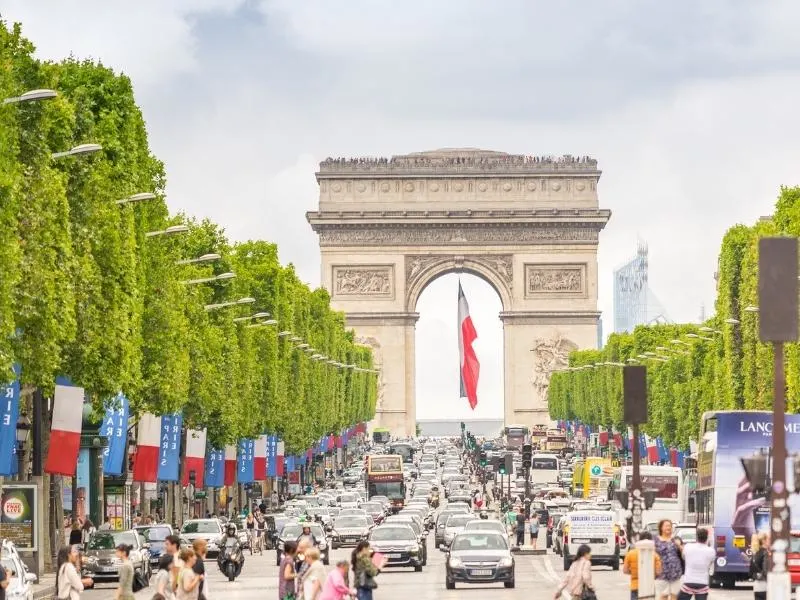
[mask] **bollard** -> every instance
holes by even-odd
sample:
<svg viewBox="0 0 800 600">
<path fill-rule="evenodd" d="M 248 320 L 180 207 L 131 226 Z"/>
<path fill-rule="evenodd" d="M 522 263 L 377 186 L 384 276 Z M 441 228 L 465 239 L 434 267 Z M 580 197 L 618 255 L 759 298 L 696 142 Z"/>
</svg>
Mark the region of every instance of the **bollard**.
<svg viewBox="0 0 800 600">
<path fill-rule="evenodd" d="M 640 540 L 635 545 L 638 552 L 637 560 L 638 564 L 638 596 L 639 600 L 653 600 L 655 597 L 655 583 L 654 560 L 655 547 L 653 540 Z"/>
</svg>

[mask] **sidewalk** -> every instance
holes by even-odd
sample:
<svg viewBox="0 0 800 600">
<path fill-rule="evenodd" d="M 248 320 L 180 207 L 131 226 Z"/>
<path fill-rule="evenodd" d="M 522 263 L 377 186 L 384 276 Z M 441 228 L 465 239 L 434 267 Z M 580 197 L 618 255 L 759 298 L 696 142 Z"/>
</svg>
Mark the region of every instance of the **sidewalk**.
<svg viewBox="0 0 800 600">
<path fill-rule="evenodd" d="M 55 586 L 55 573 L 46 573 L 40 577 L 36 584 L 33 585 L 33 600 L 44 600 L 55 597 L 56 593 Z"/>
</svg>

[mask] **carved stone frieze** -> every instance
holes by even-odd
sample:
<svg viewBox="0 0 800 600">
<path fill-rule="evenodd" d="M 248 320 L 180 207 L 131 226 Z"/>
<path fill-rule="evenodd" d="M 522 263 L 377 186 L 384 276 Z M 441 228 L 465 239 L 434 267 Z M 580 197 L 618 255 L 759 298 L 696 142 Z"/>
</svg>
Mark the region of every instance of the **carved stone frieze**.
<svg viewBox="0 0 800 600">
<path fill-rule="evenodd" d="M 320 246 L 394 246 L 417 245 L 463 245 L 467 244 L 486 245 L 514 245 L 527 243 L 546 244 L 596 244 L 598 240 L 598 227 L 552 227 L 518 226 L 510 225 L 494 227 L 453 227 L 441 228 L 422 225 L 411 228 L 393 226 L 359 227 L 338 228 L 334 227 L 319 228 Z"/>
<path fill-rule="evenodd" d="M 459 262 L 468 262 L 479 263 L 491 271 L 497 274 L 498 278 L 510 285 L 513 280 L 513 262 L 512 255 L 467 255 L 458 257 Z M 438 264 L 456 262 L 456 255 L 411 255 L 406 257 L 406 280 L 409 287 L 415 283 L 418 278 L 431 267 Z"/>
<path fill-rule="evenodd" d="M 551 374 L 568 366 L 569 353 L 577 349 L 577 344 L 559 335 L 553 338 L 542 338 L 534 340 L 533 346 L 531 350 L 534 354 L 532 385 L 538 393 L 541 400 L 546 400 Z"/>
<path fill-rule="evenodd" d="M 528 297 L 543 295 L 583 296 L 586 292 L 586 264 L 525 264 L 525 292 Z"/>
<path fill-rule="evenodd" d="M 393 296 L 393 265 L 347 265 L 333 267 L 333 296 L 380 296 L 389 298 Z"/>
</svg>

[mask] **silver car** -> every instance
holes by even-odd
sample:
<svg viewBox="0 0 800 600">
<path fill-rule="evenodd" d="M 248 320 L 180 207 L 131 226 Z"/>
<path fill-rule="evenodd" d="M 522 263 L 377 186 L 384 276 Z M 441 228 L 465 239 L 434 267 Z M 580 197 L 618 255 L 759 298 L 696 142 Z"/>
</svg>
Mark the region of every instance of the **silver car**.
<svg viewBox="0 0 800 600">
<path fill-rule="evenodd" d="M 220 549 L 219 545 L 223 535 L 223 528 L 221 522 L 217 519 L 212 518 L 210 519 L 192 519 L 184 522 L 180 534 L 182 544 L 191 545 L 197 539 L 204 539 L 208 544 L 207 549 L 208 557 L 211 558 L 219 554 Z"/>
<path fill-rule="evenodd" d="M 474 520 L 475 516 L 472 514 L 452 514 L 447 520 L 445 524 L 444 537 L 444 545 L 449 547 L 456 535 L 462 531 L 463 531 L 467 523 Z"/>
<path fill-rule="evenodd" d="M 87 543 L 82 558 L 82 570 L 85 576 L 90 577 L 94 580 L 119 580 L 119 568 L 122 562 L 116 555 L 116 547 L 123 543 L 132 547 L 129 557 L 136 572 L 142 573 L 146 580 L 150 580 L 151 570 L 149 557 L 148 544 L 144 543 L 144 538 L 132 530 L 126 531 L 98 531 L 92 534 Z"/>
<path fill-rule="evenodd" d="M 331 544 L 334 549 L 348 545 L 356 546 L 359 541 L 367 539 L 374 522 L 372 518 L 368 516 L 340 516 L 334 522 L 333 530 L 330 533 Z"/>
</svg>

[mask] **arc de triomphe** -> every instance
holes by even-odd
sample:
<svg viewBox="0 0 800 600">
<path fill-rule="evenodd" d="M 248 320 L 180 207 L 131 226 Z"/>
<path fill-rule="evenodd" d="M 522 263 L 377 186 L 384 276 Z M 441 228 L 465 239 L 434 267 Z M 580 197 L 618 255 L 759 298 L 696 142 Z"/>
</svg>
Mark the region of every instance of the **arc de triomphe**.
<svg viewBox="0 0 800 600">
<path fill-rule="evenodd" d="M 598 208 L 597 185 L 600 175 L 596 161 L 585 157 L 540 158 L 471 149 L 448 149 L 377 159 L 329 159 L 321 163 L 317 178 L 320 192 L 319 211 L 306 214 L 320 241 L 323 285 L 330 291 L 334 308 L 343 312 L 362 343 L 372 346 L 381 375 L 376 425 L 390 428 L 394 435 L 414 435 L 416 416 L 415 385 L 415 330 L 417 301 L 428 283 L 447 272 L 469 272 L 486 280 L 501 297 L 504 334 L 505 424 L 548 424 L 546 397 L 550 371 L 563 367 L 570 349 L 597 347 L 597 238 L 610 217 L 610 211 Z M 457 390 L 457 364 L 451 373 Z"/>
</svg>

